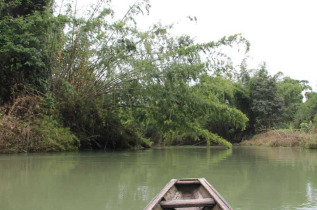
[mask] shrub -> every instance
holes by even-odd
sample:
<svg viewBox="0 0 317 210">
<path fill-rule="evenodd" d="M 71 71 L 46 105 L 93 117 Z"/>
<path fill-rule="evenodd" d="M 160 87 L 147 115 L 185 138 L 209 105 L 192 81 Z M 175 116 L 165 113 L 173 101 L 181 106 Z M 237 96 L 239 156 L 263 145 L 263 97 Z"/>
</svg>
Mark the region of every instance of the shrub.
<svg viewBox="0 0 317 210">
<path fill-rule="evenodd" d="M 68 128 L 64 128 L 53 114 L 49 115 L 47 110 L 43 109 L 43 103 L 42 105 L 43 97 L 26 96 L 17 98 L 11 107 L 2 107 L 0 110 L 0 153 L 31 152 L 63 151 L 77 151 L 79 146 L 79 141 L 75 135 L 70 132 Z"/>
<path fill-rule="evenodd" d="M 255 145 L 259 146 L 264 145 L 264 146 L 281 147 L 293 147 L 298 146 L 306 148 L 316 148 L 317 150 L 317 136 L 313 132 L 309 132 L 309 133 L 304 130 L 297 131 L 295 130 L 285 129 L 283 130 L 274 130 L 259 134 L 255 136 L 250 140 L 249 140 L 242 142 L 242 145 L 246 145 L 250 146 Z"/>
</svg>

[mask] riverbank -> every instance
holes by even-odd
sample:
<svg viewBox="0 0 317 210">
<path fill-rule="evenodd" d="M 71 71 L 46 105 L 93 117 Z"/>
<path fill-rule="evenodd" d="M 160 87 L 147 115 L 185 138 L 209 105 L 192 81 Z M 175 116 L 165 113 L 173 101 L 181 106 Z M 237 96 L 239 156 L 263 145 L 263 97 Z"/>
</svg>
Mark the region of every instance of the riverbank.
<svg viewBox="0 0 317 210">
<path fill-rule="evenodd" d="M 317 135 L 316 131 L 312 132 L 304 132 L 299 130 L 285 129 L 281 129 L 279 130 L 273 130 L 263 133 L 254 136 L 252 139 L 243 141 L 240 145 L 251 146 L 261 146 L 282 147 L 300 147 L 312 149 L 317 149 Z"/>
</svg>

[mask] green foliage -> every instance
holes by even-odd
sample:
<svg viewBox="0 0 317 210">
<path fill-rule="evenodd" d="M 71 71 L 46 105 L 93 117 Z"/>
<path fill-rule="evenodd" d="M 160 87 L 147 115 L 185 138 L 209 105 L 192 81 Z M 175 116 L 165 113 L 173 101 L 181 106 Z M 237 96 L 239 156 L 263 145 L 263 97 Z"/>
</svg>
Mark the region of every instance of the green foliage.
<svg viewBox="0 0 317 210">
<path fill-rule="evenodd" d="M 308 106 L 303 104 L 303 92 L 311 89 L 307 81 L 301 81 L 286 77 L 280 72 L 273 76 L 273 77 L 268 74 L 265 63 L 259 70 L 251 70 L 247 69 L 246 62 L 242 63 L 240 73 L 238 77 L 238 82 L 234 85 L 236 86 L 235 97 L 235 107 L 245 113 L 249 119 L 249 123 L 246 129 L 246 135 L 251 135 L 257 132 L 268 129 L 273 126 L 276 129 L 295 127 L 299 128 L 300 123 L 307 122 L 313 118 L 309 110 Z"/>
<path fill-rule="evenodd" d="M 306 102 L 301 104 L 295 115 L 294 122 L 295 126 L 298 127 L 299 127 L 301 123 L 308 123 L 311 121 L 313 121 L 317 113 L 317 94 L 315 93 L 311 93 L 308 98 Z"/>
<path fill-rule="evenodd" d="M 281 117 L 281 121 L 284 122 L 289 122 L 287 123 L 294 121 L 294 118 L 295 114 L 303 102 L 303 97 L 302 92 L 306 90 L 311 89 L 307 84 L 307 81 L 301 81 L 292 79 L 288 77 L 284 77 L 282 80 L 277 82 L 278 91 L 278 95 L 283 99 L 283 105 Z"/>
<path fill-rule="evenodd" d="M 51 151 L 76 150 L 80 146 L 85 149 L 128 148 L 149 147 L 153 144 L 177 144 L 201 142 L 220 144 L 230 149 L 232 141 L 240 141 L 244 135 L 264 128 L 268 129 L 290 121 L 301 103 L 301 91 L 308 87 L 306 83 L 288 78 L 279 79 L 269 75 L 264 64 L 253 76 L 244 63 L 238 77 L 229 57 L 222 52 L 223 47 L 238 47 L 248 52 L 250 44 L 245 38 L 237 34 L 206 43 L 196 43 L 194 39 L 186 35 L 176 37 L 169 34 L 171 26 L 153 25 L 148 31 L 139 31 L 136 19 L 137 15 L 142 14 L 150 8 L 148 0 L 138 1 L 132 5 L 123 18 L 117 18 L 108 0 L 102 7 L 99 3 L 91 12 L 82 17 L 69 4 L 63 14 L 51 13 L 52 2 L 47 0 L 27 1 L 1 1 L 0 27 L 0 103 L 11 102 L 10 106 L 15 107 L 14 99 L 24 92 L 41 95 L 40 109 L 33 112 L 19 110 L 13 115 L 3 112 L 3 116 L 15 126 L 16 140 L 10 139 L 9 134 L 5 134 L 6 143 L 12 145 L 3 148 L 13 148 L 13 145 L 19 145 L 17 151 Z M 2 121 L 3 129 L 7 132 L 10 125 Z"/>
<path fill-rule="evenodd" d="M 246 129 L 247 124 L 248 120 L 247 116 L 238 109 L 237 104 L 238 102 L 236 98 L 237 92 L 240 91 L 234 83 L 234 82 L 221 76 L 213 77 L 203 75 L 200 80 L 199 89 L 201 92 L 202 96 L 207 97 L 211 102 L 212 112 L 209 114 L 206 113 L 207 120 L 205 126 L 209 130 L 227 139 L 234 140 L 239 140 L 239 133 Z"/>
<path fill-rule="evenodd" d="M 262 65 L 260 70 L 257 71 L 255 75 L 250 81 L 250 96 L 252 99 L 252 104 L 251 109 L 255 116 L 256 124 L 256 128 L 261 130 L 262 129 L 271 129 L 274 124 L 278 123 L 282 109 L 282 100 L 279 96 L 277 92 L 277 84 L 275 78 L 268 75 L 265 64 Z"/>
<path fill-rule="evenodd" d="M 220 87 L 223 80 L 205 75 L 202 75 L 198 84 L 194 85 L 190 85 L 191 74 L 197 74 L 197 65 L 188 66 L 182 65 L 183 66 L 174 65 L 164 70 L 164 76 L 157 75 L 157 82 L 153 82 L 153 78 L 144 78 L 141 83 L 131 83 L 127 92 L 122 93 L 127 96 L 125 104 L 129 105 L 127 109 L 121 108 L 126 113 L 125 118 L 119 117 L 125 120 L 125 124 L 132 124 L 141 131 L 143 131 L 144 136 L 148 136 L 156 142 L 165 144 L 180 143 L 185 139 L 191 138 L 192 142 L 195 140 L 203 139 L 208 142 L 212 141 L 230 147 L 227 141 L 215 134 L 210 132 L 219 132 L 219 130 L 210 130 L 210 124 L 220 124 L 220 121 L 237 130 L 245 128 L 247 119 L 244 114 L 225 103 L 222 95 L 218 97 L 216 91 L 211 87 L 214 85 Z"/>
<path fill-rule="evenodd" d="M 138 31 L 134 17 L 144 10 L 148 10 L 149 5 L 147 1 L 140 1 L 132 6 L 123 19 L 116 19 L 113 12 L 108 4 L 98 13 L 93 13 L 88 18 L 75 18 L 70 8 L 64 19 L 65 32 L 62 36 L 59 30 L 53 31 L 51 47 L 55 49 L 51 57 L 55 58 L 51 63 L 53 75 L 53 94 L 57 102 L 56 106 L 65 124 L 80 137 L 82 147 L 100 148 L 115 147 L 136 147 L 140 145 L 147 147 L 151 144 L 149 139 L 166 144 L 179 141 L 190 136 L 196 139 L 203 137 L 223 144 L 230 145 L 225 140 L 215 136 L 203 134 L 202 130 L 208 129 L 206 112 L 216 115 L 221 112 L 228 123 L 237 129 L 245 127 L 246 117 L 232 107 L 228 107 L 223 100 L 213 101 L 204 94 L 203 87 L 193 86 L 200 76 L 208 72 L 215 72 L 224 71 L 232 62 L 223 54 L 219 52 L 217 57 L 223 61 L 214 63 L 214 55 L 221 46 L 237 44 L 245 45 L 247 51 L 249 46 L 247 41 L 239 35 L 225 37 L 216 42 L 197 44 L 189 36 L 173 37 L 168 34 L 169 26 L 154 25 L 149 31 Z M 208 121 L 216 123 L 219 116 Z"/>
<path fill-rule="evenodd" d="M 51 0 L 31 0 L 33 1 L 25 0 L 3 0 L 1 1 L 0 2 L 0 17 L 9 16 L 15 17 L 15 18 L 19 16 L 26 16 L 31 14 L 37 11 L 44 12 L 48 7 L 52 6 L 53 1 Z"/>
<path fill-rule="evenodd" d="M 79 144 L 78 138 L 73 134 L 58 121 L 56 116 L 52 115 L 55 110 L 49 110 L 44 107 L 43 100 L 42 98 L 26 96 L 27 97 L 19 97 L 12 106 L 6 109 L 2 108 L 0 116 L 0 128 L 1 132 L 0 137 L 0 152 L 37 152 L 60 151 L 74 151 L 78 150 Z"/>
<path fill-rule="evenodd" d="M 207 145 L 210 145 L 212 141 L 213 143 L 214 141 L 214 143 L 222 145 L 228 148 L 232 148 L 232 144 L 226 140 L 222 138 L 216 134 L 212 133 L 207 130 L 203 129 L 198 129 L 198 134 L 202 136 L 207 141 Z"/>
<path fill-rule="evenodd" d="M 50 3 L 47 1 L 21 1 L 16 0 L 12 1 L 1 1 L 0 10 L 1 11 L 0 16 L 0 103 L 7 102 L 17 96 L 21 91 L 25 90 L 27 86 L 38 90 L 43 91 L 46 84 L 46 80 L 49 76 L 48 67 L 47 68 L 48 60 L 47 47 L 46 42 L 48 34 L 47 34 L 50 23 L 51 15 L 48 11 L 47 7 Z"/>
<path fill-rule="evenodd" d="M 312 121 L 307 122 L 309 123 L 304 123 L 304 122 L 300 124 L 300 130 L 306 132 L 306 133 L 310 133 L 314 130 L 314 126 L 312 122 Z"/>
<path fill-rule="evenodd" d="M 57 121 L 52 118 L 52 116 L 45 116 L 41 119 L 37 119 L 35 123 L 34 121 L 35 126 L 30 135 L 29 140 L 28 151 L 32 152 L 45 151 L 77 151 L 80 144 L 78 139 L 75 135 L 70 132 L 69 128 L 63 126 Z"/>
</svg>

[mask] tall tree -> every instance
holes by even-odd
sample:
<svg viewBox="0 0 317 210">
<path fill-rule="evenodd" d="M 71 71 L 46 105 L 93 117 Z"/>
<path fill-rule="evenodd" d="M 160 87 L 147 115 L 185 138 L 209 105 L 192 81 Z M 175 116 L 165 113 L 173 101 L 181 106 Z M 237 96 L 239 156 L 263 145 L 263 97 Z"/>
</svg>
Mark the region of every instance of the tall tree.
<svg viewBox="0 0 317 210">
<path fill-rule="evenodd" d="M 256 128 L 259 130 L 263 129 L 270 130 L 274 123 L 278 123 L 282 109 L 282 100 L 278 94 L 277 84 L 275 78 L 269 75 L 266 68 L 266 64 L 263 64 L 260 69 L 256 72 L 255 76 L 251 79 L 250 84 L 250 95 L 252 102 L 251 108 L 255 116 L 256 122 Z"/>
<path fill-rule="evenodd" d="M 303 102 L 303 91 L 311 89 L 311 88 L 312 87 L 308 86 L 308 81 L 301 81 L 293 79 L 289 77 L 284 77 L 279 81 L 277 81 L 278 93 L 278 94 L 283 100 L 283 106 L 281 116 L 281 122 L 288 123 L 288 124 L 294 121 L 295 114 Z"/>
<path fill-rule="evenodd" d="M 14 98 L 17 93 L 25 89 L 26 85 L 36 89 L 42 90 L 46 80 L 49 76 L 47 69 L 47 64 L 48 58 L 46 45 L 48 28 L 49 28 L 51 15 L 49 11 L 49 6 L 51 6 L 51 0 L 39 0 L 35 1 L 19 0 L 10 1 L 6 0 L 0 2 L 0 104 Z"/>
</svg>

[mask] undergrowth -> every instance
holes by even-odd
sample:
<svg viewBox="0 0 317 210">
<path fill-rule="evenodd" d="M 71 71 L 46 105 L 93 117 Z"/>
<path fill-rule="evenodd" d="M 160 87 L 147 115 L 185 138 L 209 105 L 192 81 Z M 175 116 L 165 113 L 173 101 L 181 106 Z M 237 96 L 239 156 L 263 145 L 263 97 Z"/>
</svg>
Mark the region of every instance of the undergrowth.
<svg viewBox="0 0 317 210">
<path fill-rule="evenodd" d="M 76 151 L 79 147 L 79 139 L 60 123 L 57 116 L 56 116 L 52 107 L 47 107 L 47 101 L 45 98 L 36 96 L 23 96 L 17 98 L 11 106 L 7 105 L 0 108 L 0 153 L 10 153 L 33 152 L 64 151 Z"/>
<path fill-rule="evenodd" d="M 316 131 L 308 132 L 301 130 L 286 129 L 282 129 L 280 130 L 273 130 L 263 133 L 254 136 L 252 139 L 248 140 L 242 142 L 241 145 L 256 146 L 261 146 L 282 147 L 294 147 L 298 146 L 300 147 L 313 149 L 317 149 L 317 135 Z"/>
</svg>

